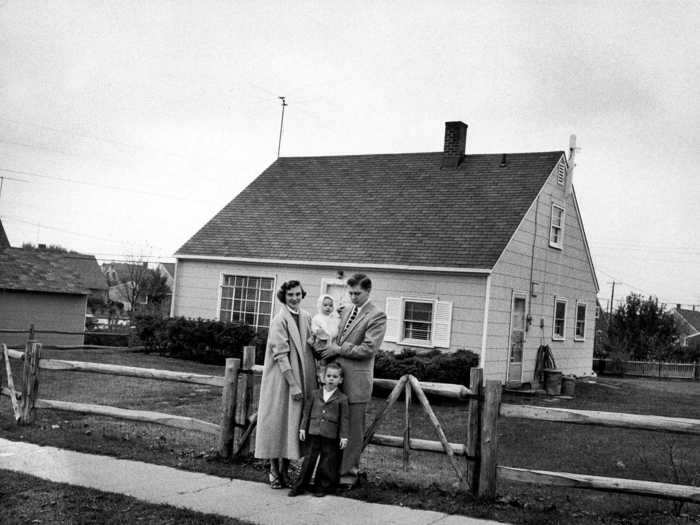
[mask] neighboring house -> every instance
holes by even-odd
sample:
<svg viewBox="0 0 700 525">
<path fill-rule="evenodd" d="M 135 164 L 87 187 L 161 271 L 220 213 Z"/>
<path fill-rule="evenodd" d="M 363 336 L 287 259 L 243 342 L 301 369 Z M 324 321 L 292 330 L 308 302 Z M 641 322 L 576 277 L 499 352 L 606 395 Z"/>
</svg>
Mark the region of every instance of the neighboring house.
<svg viewBox="0 0 700 525">
<path fill-rule="evenodd" d="M 160 274 L 166 276 L 166 283 L 168 287 L 172 290 L 174 285 L 175 267 L 175 263 L 159 263 L 157 269 Z"/>
<path fill-rule="evenodd" d="M 10 243 L 7 236 L 1 221 L 0 222 L 0 249 L 8 247 L 10 247 Z"/>
<path fill-rule="evenodd" d="M 93 256 L 70 252 L 41 249 L 0 247 L 0 329 L 25 330 L 32 324 L 37 332 L 36 339 L 45 345 L 78 345 L 83 343 L 83 331 L 85 327 L 87 300 L 88 296 L 103 293 L 107 286 L 96 260 Z M 0 341 L 11 346 L 25 344 L 28 334 L 9 334 L 0 332 Z M 43 332 L 52 330 L 82 332 L 78 335 L 63 335 Z"/>
<path fill-rule="evenodd" d="M 512 383 L 532 381 L 539 344 L 549 344 L 560 370 L 577 375 L 592 374 L 594 319 L 598 287 L 572 182 L 573 162 L 563 151 L 505 154 L 465 154 L 467 126 L 461 122 L 446 123 L 444 151 L 428 153 L 279 158 L 178 250 L 172 315 L 245 321 L 258 329 L 267 327 L 274 312 L 280 308 L 274 293 L 284 280 L 299 279 L 309 294 L 302 306 L 314 312 L 317 296 L 327 292 L 346 301 L 344 281 L 357 271 L 368 273 L 373 280 L 372 300 L 388 313 L 387 331 L 383 348 L 393 350 L 408 348 L 455 350 L 465 348 L 480 354 L 486 378 Z"/>
<path fill-rule="evenodd" d="M 679 337 L 681 346 L 700 347 L 700 311 L 696 311 L 694 305 L 692 309 L 682 309 L 680 304 L 677 304 L 676 308 L 671 310 L 672 314 L 678 323 Z"/>
<path fill-rule="evenodd" d="M 122 303 L 124 311 L 129 312 L 133 310 L 137 313 L 159 314 L 165 316 L 169 315 L 174 268 L 174 263 L 159 263 L 156 270 L 151 270 L 146 262 L 136 264 L 132 263 L 102 263 L 102 270 L 109 282 L 109 300 L 115 303 Z M 160 296 L 154 302 L 153 297 L 148 295 L 152 290 L 149 285 L 155 272 L 166 277 L 167 292 Z M 134 292 L 136 286 L 139 294 L 135 297 Z M 136 305 L 131 304 L 135 298 Z"/>
</svg>

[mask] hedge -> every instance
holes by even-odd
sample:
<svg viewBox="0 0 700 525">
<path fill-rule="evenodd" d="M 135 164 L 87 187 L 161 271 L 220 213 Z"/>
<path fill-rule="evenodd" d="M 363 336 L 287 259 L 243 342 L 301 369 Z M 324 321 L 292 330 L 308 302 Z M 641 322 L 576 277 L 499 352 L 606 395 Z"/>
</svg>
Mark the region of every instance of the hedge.
<svg viewBox="0 0 700 525">
<path fill-rule="evenodd" d="M 144 346 L 144 351 L 184 359 L 213 364 L 223 364 L 227 357 L 241 357 L 243 346 L 256 345 L 256 364 L 263 364 L 267 334 L 264 330 L 256 333 L 254 329 L 243 323 L 218 321 L 199 319 L 188 319 L 183 317 L 162 319 L 151 316 L 137 316 L 136 321 L 136 334 Z M 399 353 L 379 351 L 375 359 L 374 376 L 378 378 L 397 379 L 406 374 L 411 374 L 422 381 L 441 382 L 469 386 L 469 373 L 471 368 L 479 365 L 479 355 L 464 349 L 448 353 L 437 350 L 427 352 L 409 348 Z"/>
<path fill-rule="evenodd" d="M 448 383 L 469 386 L 470 369 L 479 365 L 479 354 L 463 349 L 448 353 L 437 350 L 420 353 L 414 349 L 405 349 L 397 354 L 385 351 L 378 352 L 375 359 L 374 376 L 378 378 L 391 379 L 397 379 L 406 374 L 410 374 L 423 381 Z"/>
<path fill-rule="evenodd" d="M 153 316 L 136 316 L 136 332 L 147 353 L 151 352 L 172 357 L 212 364 L 223 364 L 226 358 L 241 357 L 243 346 L 254 344 L 259 347 L 260 337 L 253 328 L 244 323 L 219 321 L 202 319 L 190 319 L 183 317 L 161 319 Z M 256 362 L 262 362 L 264 347 L 256 352 Z"/>
</svg>

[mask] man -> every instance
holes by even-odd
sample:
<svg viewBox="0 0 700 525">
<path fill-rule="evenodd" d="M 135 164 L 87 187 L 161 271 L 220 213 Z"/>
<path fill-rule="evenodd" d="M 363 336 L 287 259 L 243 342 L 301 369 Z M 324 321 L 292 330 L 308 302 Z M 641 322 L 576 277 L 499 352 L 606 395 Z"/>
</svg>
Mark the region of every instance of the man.
<svg viewBox="0 0 700 525">
<path fill-rule="evenodd" d="M 324 359 L 338 362 L 343 368 L 345 377 L 343 389 L 349 400 L 350 428 L 349 442 L 344 451 L 341 466 L 341 486 L 353 486 L 357 481 L 364 434 L 366 409 L 372 393 L 375 354 L 379 349 L 384 338 L 386 327 L 386 314 L 369 301 L 372 283 L 367 275 L 359 273 L 348 279 L 349 295 L 353 306 L 344 308 L 342 312 L 337 340 L 329 342 L 326 349 L 319 349 Z"/>
</svg>

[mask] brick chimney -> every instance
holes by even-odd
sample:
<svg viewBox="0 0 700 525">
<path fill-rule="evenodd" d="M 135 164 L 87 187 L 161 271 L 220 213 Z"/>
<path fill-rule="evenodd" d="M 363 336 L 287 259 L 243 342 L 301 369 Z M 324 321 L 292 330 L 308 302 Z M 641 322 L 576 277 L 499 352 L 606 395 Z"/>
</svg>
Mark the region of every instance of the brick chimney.
<svg viewBox="0 0 700 525">
<path fill-rule="evenodd" d="M 464 158 L 466 146 L 467 125 L 461 121 L 445 122 L 445 131 L 444 148 L 441 168 L 457 168 Z"/>
</svg>

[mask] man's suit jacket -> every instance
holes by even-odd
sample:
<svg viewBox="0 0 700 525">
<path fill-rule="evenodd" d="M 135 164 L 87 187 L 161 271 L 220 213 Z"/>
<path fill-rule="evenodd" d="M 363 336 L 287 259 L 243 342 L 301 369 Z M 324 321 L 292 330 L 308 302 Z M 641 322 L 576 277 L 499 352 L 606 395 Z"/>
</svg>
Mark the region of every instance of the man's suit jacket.
<svg viewBox="0 0 700 525">
<path fill-rule="evenodd" d="M 372 392 L 373 373 L 375 356 L 383 341 L 386 328 L 386 314 L 372 303 L 368 301 L 360 311 L 348 329 L 344 331 L 346 323 L 352 312 L 353 308 L 349 306 L 343 309 L 339 326 L 340 331 L 337 337 L 337 343 L 340 347 L 340 353 L 332 359 L 337 362 L 343 367 L 344 375 L 343 390 L 348 397 L 350 403 L 365 403 L 370 401 Z"/>
<path fill-rule="evenodd" d="M 349 418 L 348 397 L 342 392 L 337 389 L 327 401 L 323 401 L 323 390 L 320 389 L 313 392 L 311 399 L 306 402 L 300 428 L 306 430 L 309 435 L 319 435 L 328 438 L 349 438 Z"/>
</svg>

